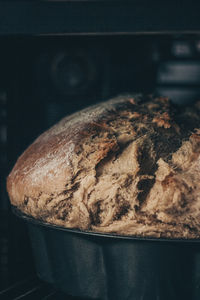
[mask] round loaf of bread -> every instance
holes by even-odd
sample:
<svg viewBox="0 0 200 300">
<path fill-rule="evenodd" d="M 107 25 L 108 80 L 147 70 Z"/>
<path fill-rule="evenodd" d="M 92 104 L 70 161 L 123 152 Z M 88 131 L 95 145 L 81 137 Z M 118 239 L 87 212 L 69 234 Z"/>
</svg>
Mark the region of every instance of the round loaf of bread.
<svg viewBox="0 0 200 300">
<path fill-rule="evenodd" d="M 11 203 L 23 212 L 45 222 L 71 228 L 78 228 L 83 230 L 126 235 L 178 238 L 200 238 L 200 103 L 182 108 L 175 107 L 167 98 L 137 95 L 135 96 L 120 96 L 109 101 L 98 104 L 66 117 L 35 140 L 19 158 L 7 180 L 7 188 Z"/>
</svg>

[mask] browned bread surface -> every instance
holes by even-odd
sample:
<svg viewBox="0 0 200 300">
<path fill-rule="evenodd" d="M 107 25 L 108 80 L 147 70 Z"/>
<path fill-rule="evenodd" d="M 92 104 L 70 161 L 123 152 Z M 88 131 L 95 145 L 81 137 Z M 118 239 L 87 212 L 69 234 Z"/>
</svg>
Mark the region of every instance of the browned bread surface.
<svg viewBox="0 0 200 300">
<path fill-rule="evenodd" d="M 137 95 L 135 96 L 120 96 L 111 100 L 88 108 L 65 118 L 40 136 L 33 143 L 18 159 L 7 180 L 7 188 L 11 203 L 25 213 L 46 222 L 72 228 L 127 235 L 180 238 L 200 238 L 200 107 L 199 102 L 192 106 L 184 108 L 177 108 L 172 105 L 167 98 L 155 98 L 148 96 Z"/>
</svg>

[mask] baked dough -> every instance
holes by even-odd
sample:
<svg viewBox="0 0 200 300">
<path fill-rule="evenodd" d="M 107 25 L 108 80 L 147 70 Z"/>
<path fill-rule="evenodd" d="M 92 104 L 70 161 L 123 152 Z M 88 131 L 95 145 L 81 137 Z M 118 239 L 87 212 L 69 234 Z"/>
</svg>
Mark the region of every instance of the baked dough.
<svg viewBox="0 0 200 300">
<path fill-rule="evenodd" d="M 90 107 L 65 118 L 36 139 L 18 159 L 7 180 L 7 188 L 11 203 L 23 212 L 45 222 L 71 228 L 124 235 L 178 238 L 200 238 L 200 105 L 198 101 L 195 105 L 182 108 L 174 106 L 167 98 L 137 95 L 125 95 Z"/>
</svg>

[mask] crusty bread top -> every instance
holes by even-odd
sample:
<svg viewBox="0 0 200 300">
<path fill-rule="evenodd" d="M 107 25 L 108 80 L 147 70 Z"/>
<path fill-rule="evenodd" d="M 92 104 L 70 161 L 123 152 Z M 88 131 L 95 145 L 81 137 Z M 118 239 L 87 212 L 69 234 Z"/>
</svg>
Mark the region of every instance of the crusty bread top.
<svg viewBox="0 0 200 300">
<path fill-rule="evenodd" d="M 192 106 L 184 108 L 177 108 L 171 104 L 167 98 L 154 98 L 150 96 L 134 95 L 136 96 L 121 96 L 106 102 L 90 107 L 65 118 L 40 136 L 18 159 L 7 180 L 7 188 L 11 203 L 27 214 L 47 222 L 67 227 L 106 232 L 112 232 L 144 236 L 196 238 L 200 236 L 200 189 L 199 185 L 200 175 L 200 106 L 198 102 Z"/>
</svg>

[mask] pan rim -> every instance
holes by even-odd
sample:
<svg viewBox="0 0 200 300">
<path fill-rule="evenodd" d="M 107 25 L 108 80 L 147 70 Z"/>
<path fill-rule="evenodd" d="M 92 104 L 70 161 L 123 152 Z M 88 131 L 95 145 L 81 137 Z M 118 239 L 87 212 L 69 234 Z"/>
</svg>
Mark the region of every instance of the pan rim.
<svg viewBox="0 0 200 300">
<path fill-rule="evenodd" d="M 63 231 L 68 233 L 82 235 L 90 237 L 94 237 L 110 239 L 129 240 L 145 242 L 155 242 L 162 243 L 160 242 L 175 243 L 183 243 L 187 244 L 194 243 L 199 243 L 200 239 L 172 238 L 163 238 L 149 237 L 151 236 L 145 237 L 129 235 L 121 235 L 113 233 L 106 233 L 90 231 L 83 230 L 76 228 L 69 228 L 49 223 L 42 220 L 36 219 L 33 217 L 23 212 L 17 207 L 13 205 L 11 205 L 11 210 L 13 214 L 22 219 L 28 223 L 31 223 L 37 226 L 41 226 L 45 227 L 59 231 Z"/>
</svg>

